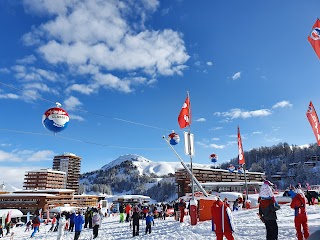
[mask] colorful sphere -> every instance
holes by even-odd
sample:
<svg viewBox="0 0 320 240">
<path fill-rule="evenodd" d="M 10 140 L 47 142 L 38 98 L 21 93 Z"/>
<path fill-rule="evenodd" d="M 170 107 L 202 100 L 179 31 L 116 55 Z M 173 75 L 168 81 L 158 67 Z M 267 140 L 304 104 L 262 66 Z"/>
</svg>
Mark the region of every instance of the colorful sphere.
<svg viewBox="0 0 320 240">
<path fill-rule="evenodd" d="M 216 163 L 218 160 L 218 155 L 214 153 L 210 155 L 211 162 Z"/>
<path fill-rule="evenodd" d="M 69 117 L 67 112 L 63 109 L 61 108 L 55 107 L 47 110 L 44 114 L 42 118 L 42 122 L 45 128 L 55 133 L 63 131 L 68 125 L 69 121 Z"/>
<path fill-rule="evenodd" d="M 230 164 L 228 168 L 229 172 L 234 172 L 235 170 L 235 169 L 234 165 Z"/>
<path fill-rule="evenodd" d="M 169 141 L 170 144 L 173 145 L 177 145 L 179 143 L 180 139 L 179 135 L 173 132 L 172 133 L 168 135 Z"/>
</svg>

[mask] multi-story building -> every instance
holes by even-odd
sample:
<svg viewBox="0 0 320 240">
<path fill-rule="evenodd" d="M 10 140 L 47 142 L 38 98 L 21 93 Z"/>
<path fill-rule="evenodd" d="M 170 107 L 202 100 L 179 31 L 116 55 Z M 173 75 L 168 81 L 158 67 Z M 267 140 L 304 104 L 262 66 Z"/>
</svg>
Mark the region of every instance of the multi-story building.
<svg viewBox="0 0 320 240">
<path fill-rule="evenodd" d="M 237 172 L 232 173 L 227 170 L 219 169 L 203 168 L 199 168 L 195 167 L 193 170 L 193 174 L 202 186 L 207 192 L 212 190 L 219 191 L 223 190 L 224 191 L 232 191 L 234 190 L 242 191 L 244 187 L 242 186 L 236 187 L 239 189 L 234 189 L 232 182 L 233 183 L 237 183 L 244 182 L 245 180 L 244 174 L 236 173 Z M 184 196 L 192 192 L 191 185 L 191 178 L 186 169 L 182 168 L 176 170 L 175 175 L 176 191 L 179 197 Z M 265 178 L 265 174 L 258 172 L 250 172 L 246 171 L 246 176 L 248 183 L 253 182 L 257 185 L 257 181 L 262 183 Z M 249 193 L 253 191 L 254 193 L 254 189 L 248 188 Z M 231 183 L 229 184 L 222 184 L 224 183 Z"/>
<path fill-rule="evenodd" d="M 58 171 L 50 169 L 41 169 L 39 170 L 31 171 L 27 171 L 25 175 L 23 188 L 27 190 L 39 189 L 43 190 L 44 189 L 65 189 L 66 187 L 66 173 L 62 171 Z"/>
<path fill-rule="evenodd" d="M 80 168 L 81 164 L 81 157 L 74 155 L 76 154 L 68 153 L 64 153 L 64 154 L 57 156 L 54 157 L 53 162 L 53 169 L 55 170 L 62 171 L 66 173 L 66 187 L 67 189 L 71 189 L 75 191 L 75 193 L 78 193 L 79 187 Z"/>
</svg>

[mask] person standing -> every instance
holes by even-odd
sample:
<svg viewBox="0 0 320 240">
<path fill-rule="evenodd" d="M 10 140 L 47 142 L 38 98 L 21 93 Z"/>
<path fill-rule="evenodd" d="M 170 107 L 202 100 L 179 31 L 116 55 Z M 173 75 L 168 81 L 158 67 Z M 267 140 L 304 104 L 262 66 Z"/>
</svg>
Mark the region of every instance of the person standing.
<svg viewBox="0 0 320 240">
<path fill-rule="evenodd" d="M 133 229 L 133 236 L 138 236 L 139 234 L 139 223 L 140 215 L 139 210 L 137 206 L 136 205 L 133 209 L 132 219 Z"/>
<path fill-rule="evenodd" d="M 0 238 L 3 237 L 3 228 L 1 223 L 0 226 Z"/>
<path fill-rule="evenodd" d="M 272 183 L 269 181 L 265 181 L 263 185 L 261 187 L 259 196 L 258 200 L 259 204 L 259 215 L 261 219 L 264 223 L 266 228 L 266 239 L 269 240 L 278 240 L 278 231 L 277 218 L 276 211 L 280 209 L 280 207 L 276 201 L 275 201 L 271 187 Z"/>
<path fill-rule="evenodd" d="M 167 219 L 166 218 L 167 212 L 167 204 L 163 203 L 162 207 L 163 215 L 163 220 Z"/>
<path fill-rule="evenodd" d="M 78 240 L 80 236 L 82 230 L 82 226 L 84 223 L 85 222 L 83 217 L 80 212 L 81 211 L 77 211 L 76 213 L 75 220 L 75 231 L 74 240 Z"/>
<path fill-rule="evenodd" d="M 98 232 L 100 224 L 101 219 L 99 214 L 97 213 L 99 212 L 94 212 L 92 219 L 93 231 L 93 239 L 97 238 L 98 234 Z"/>
<path fill-rule="evenodd" d="M 216 239 L 219 240 L 223 240 L 224 235 L 228 240 L 234 240 L 233 234 L 235 227 L 234 229 L 233 219 L 231 214 L 231 210 L 219 197 L 218 200 L 215 200 L 211 208 L 212 224 L 212 231 L 214 231 L 216 235 Z"/>
<path fill-rule="evenodd" d="M 59 220 L 58 232 L 57 239 L 58 240 L 62 240 L 63 238 L 64 233 L 65 231 L 65 227 L 67 222 L 66 218 L 64 214 L 62 214 Z"/>
<path fill-rule="evenodd" d="M 184 200 L 182 199 L 181 199 L 179 204 L 180 216 L 180 222 L 181 224 L 184 220 L 185 212 L 186 204 Z"/>
<path fill-rule="evenodd" d="M 131 211 L 131 205 L 129 203 L 125 206 L 126 218 L 126 222 L 129 222 L 129 219 Z"/>
<path fill-rule="evenodd" d="M 153 222 L 154 224 L 154 220 L 152 215 L 151 214 L 147 214 L 146 219 L 146 228 L 145 233 L 146 235 L 149 231 L 149 234 L 151 234 L 151 226 Z"/>
<path fill-rule="evenodd" d="M 54 214 L 54 215 L 51 222 L 51 227 L 48 232 L 53 231 L 57 220 L 56 218 L 56 214 Z"/>
<path fill-rule="evenodd" d="M 297 187 L 295 196 L 292 200 L 290 207 L 294 209 L 295 211 L 294 216 L 295 214 L 294 221 L 296 231 L 296 235 L 298 239 L 299 240 L 307 239 L 309 236 L 309 232 L 307 215 L 305 207 L 306 203 L 306 200 L 303 191 Z M 303 229 L 303 234 L 302 231 L 302 227 Z"/>
<path fill-rule="evenodd" d="M 74 223 L 75 217 L 76 215 L 74 211 L 72 211 L 72 213 L 70 215 L 70 225 L 68 230 L 71 232 L 73 232 L 74 228 Z"/>
<path fill-rule="evenodd" d="M 120 223 L 124 222 L 124 207 L 122 203 L 121 203 L 119 207 L 120 219 Z"/>
<path fill-rule="evenodd" d="M 33 238 L 36 233 L 36 231 L 37 233 L 40 225 L 40 221 L 41 223 L 40 218 L 38 214 L 40 213 L 36 213 L 36 215 L 33 219 L 32 221 L 33 227 L 33 231 L 30 238 Z"/>
</svg>

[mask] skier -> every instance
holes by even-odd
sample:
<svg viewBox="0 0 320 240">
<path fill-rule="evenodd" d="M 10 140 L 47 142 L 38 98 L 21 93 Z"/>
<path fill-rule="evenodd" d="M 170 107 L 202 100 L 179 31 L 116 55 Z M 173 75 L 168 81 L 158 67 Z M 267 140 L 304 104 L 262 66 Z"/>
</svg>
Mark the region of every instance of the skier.
<svg viewBox="0 0 320 240">
<path fill-rule="evenodd" d="M 224 235 L 228 240 L 234 240 L 233 234 L 234 230 L 233 220 L 232 217 L 230 208 L 219 198 L 217 199 L 219 200 L 215 200 L 211 208 L 212 224 L 212 231 L 214 231 L 216 235 L 216 239 L 218 240 L 222 240 Z"/>
<path fill-rule="evenodd" d="M 97 213 L 99 212 L 94 212 L 92 219 L 93 231 L 93 239 L 97 238 L 98 234 L 98 232 L 100 224 L 101 219 L 99 214 Z"/>
<path fill-rule="evenodd" d="M 146 235 L 149 231 L 149 234 L 151 234 L 151 226 L 152 222 L 154 225 L 154 220 L 152 215 L 151 214 L 147 214 L 146 219 L 146 228 L 145 233 Z"/>
<path fill-rule="evenodd" d="M 59 221 L 58 231 L 57 240 L 61 240 L 63 239 L 64 231 L 65 233 L 65 228 L 67 221 L 64 214 L 62 214 L 59 220 Z"/>
<path fill-rule="evenodd" d="M 307 239 L 309 236 L 308 222 L 307 218 L 307 214 L 305 209 L 306 201 L 304 194 L 302 190 L 298 188 L 297 190 L 296 188 L 296 194 L 291 203 L 289 206 L 295 210 L 295 216 L 294 220 L 296 231 L 296 235 L 298 239 L 299 240 Z M 303 229 L 303 234 L 301 230 L 301 229 L 301 225 Z"/>
<path fill-rule="evenodd" d="M 261 187 L 259 196 L 258 200 L 259 204 L 259 215 L 261 219 L 264 223 L 266 227 L 266 239 L 269 240 L 277 240 L 278 238 L 278 231 L 277 218 L 276 211 L 280 209 L 280 207 L 276 201 L 275 200 L 271 187 L 273 184 L 269 181 L 265 181 L 263 185 Z"/>
<path fill-rule="evenodd" d="M 121 203 L 119 208 L 120 216 L 120 223 L 124 222 L 124 208 L 122 203 Z"/>
<path fill-rule="evenodd" d="M 131 211 L 131 205 L 129 203 L 125 206 L 126 218 L 126 222 L 129 222 L 129 218 Z"/>
<path fill-rule="evenodd" d="M 84 219 L 80 212 L 81 211 L 77 211 L 76 213 L 75 220 L 75 231 L 74 240 L 78 240 L 80 236 L 82 230 L 82 226 L 84 222 Z"/>
<path fill-rule="evenodd" d="M 50 227 L 49 232 L 54 230 L 55 225 L 57 220 L 56 218 L 56 214 L 54 214 L 54 215 L 51 222 L 51 229 Z"/>
<path fill-rule="evenodd" d="M 41 222 L 39 215 L 39 213 L 37 212 L 35 217 L 33 218 L 32 222 L 33 226 L 33 230 L 34 230 L 32 233 L 30 238 L 33 238 L 36 232 L 38 232 L 39 227 Z"/>
<path fill-rule="evenodd" d="M 139 210 L 137 206 L 136 205 L 133 209 L 132 219 L 133 223 L 133 236 L 138 236 L 139 234 L 139 216 L 140 218 Z"/>
<path fill-rule="evenodd" d="M 71 232 L 73 232 L 74 228 L 74 223 L 75 217 L 76 215 L 74 211 L 73 210 L 70 216 L 70 225 L 68 230 Z"/>
<path fill-rule="evenodd" d="M 179 204 L 180 216 L 180 222 L 181 224 L 184 220 L 185 211 L 186 205 L 185 201 L 182 199 L 181 199 Z"/>
</svg>

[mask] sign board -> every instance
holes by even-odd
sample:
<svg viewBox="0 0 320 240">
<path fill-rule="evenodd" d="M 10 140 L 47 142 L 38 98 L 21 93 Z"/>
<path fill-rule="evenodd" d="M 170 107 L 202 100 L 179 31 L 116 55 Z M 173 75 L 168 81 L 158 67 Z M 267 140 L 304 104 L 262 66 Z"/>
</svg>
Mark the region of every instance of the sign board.
<svg viewBox="0 0 320 240">
<path fill-rule="evenodd" d="M 195 152 L 194 147 L 194 135 L 188 132 L 184 132 L 185 149 L 185 154 L 187 155 L 194 156 Z"/>
</svg>

